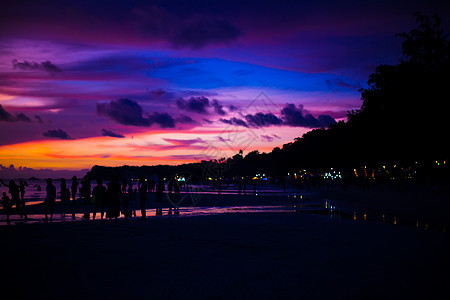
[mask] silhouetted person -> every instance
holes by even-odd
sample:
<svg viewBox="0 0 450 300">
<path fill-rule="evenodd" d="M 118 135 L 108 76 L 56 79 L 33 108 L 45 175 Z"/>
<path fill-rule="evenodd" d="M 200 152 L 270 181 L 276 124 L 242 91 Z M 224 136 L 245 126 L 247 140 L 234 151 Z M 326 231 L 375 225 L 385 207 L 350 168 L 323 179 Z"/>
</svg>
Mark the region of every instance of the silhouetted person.
<svg viewBox="0 0 450 300">
<path fill-rule="evenodd" d="M 123 181 L 121 189 L 123 190 L 121 190 L 123 195 L 124 194 L 127 192 L 127 185 L 126 181 Z"/>
<path fill-rule="evenodd" d="M 173 192 L 174 180 L 175 179 L 171 178 L 168 183 L 167 189 L 168 187 L 168 193 L 169 201 L 173 202 Z"/>
<path fill-rule="evenodd" d="M 21 204 L 24 205 L 25 205 L 24 197 L 25 193 L 25 182 L 22 180 L 20 180 L 19 183 L 20 194 Z"/>
<path fill-rule="evenodd" d="M 7 222 L 9 225 L 10 211 L 12 204 L 11 206 L 11 201 L 9 197 L 7 196 L 6 192 L 3 192 L 2 197 L 2 203 L 3 209 L 6 213 L 7 218 Z"/>
<path fill-rule="evenodd" d="M 158 202 L 162 202 L 162 198 L 163 192 L 165 188 L 163 179 L 160 179 L 157 185 L 156 190 L 156 201 Z"/>
<path fill-rule="evenodd" d="M 139 197 L 141 213 L 141 218 L 144 219 L 146 218 L 146 206 L 147 188 L 147 184 L 144 179 L 145 178 L 140 178 L 139 185 L 138 184 L 139 192 Z"/>
<path fill-rule="evenodd" d="M 112 177 L 112 181 L 108 184 L 107 195 L 108 193 L 108 208 L 107 217 L 111 220 L 113 217 L 116 221 L 120 214 L 120 206 L 121 190 L 121 186 L 119 182 L 117 177 L 113 175 Z"/>
<path fill-rule="evenodd" d="M 86 177 L 85 176 L 82 180 L 82 185 L 81 189 L 83 200 L 84 200 L 84 204 L 89 204 L 90 200 L 91 188 L 90 179 L 89 179 Z"/>
<path fill-rule="evenodd" d="M 79 184 L 76 176 L 73 176 L 72 179 L 71 191 L 72 193 L 73 202 L 74 206 L 76 202 L 76 197 L 78 188 L 78 184 Z"/>
<path fill-rule="evenodd" d="M 154 192 L 155 190 L 155 181 L 152 179 L 150 179 L 149 186 L 149 192 Z"/>
<path fill-rule="evenodd" d="M 125 180 L 122 185 L 122 196 L 123 212 L 125 220 L 127 220 L 129 215 L 129 211 L 130 195 L 127 194 L 127 184 Z"/>
<path fill-rule="evenodd" d="M 67 187 L 66 182 L 64 178 L 61 179 L 60 188 L 60 194 L 61 202 L 64 206 L 66 204 L 67 198 L 67 193 L 66 195 Z"/>
<path fill-rule="evenodd" d="M 179 214 L 179 209 L 178 205 L 180 204 L 180 185 L 178 181 L 176 180 L 175 179 L 174 186 L 174 200 L 176 204 L 176 205 L 174 210 L 175 214 Z"/>
<path fill-rule="evenodd" d="M 56 197 L 56 187 L 52 184 L 52 180 L 53 179 L 49 178 L 47 179 L 46 194 L 47 192 L 46 197 L 44 202 L 45 218 L 46 223 L 48 220 L 48 214 L 50 211 L 50 221 L 52 221 L 53 214 Z"/>
<path fill-rule="evenodd" d="M 175 180 L 174 183 L 174 201 L 178 204 L 180 200 L 180 184 L 178 180 Z"/>
<path fill-rule="evenodd" d="M 133 190 L 133 186 L 132 182 L 129 182 L 128 185 L 128 196 L 130 201 L 133 201 L 134 199 Z"/>
<path fill-rule="evenodd" d="M 106 199 L 107 193 L 106 187 L 104 186 L 103 185 L 102 179 L 97 179 L 97 186 L 94 187 L 92 192 L 94 204 L 94 208 L 93 219 L 95 219 L 96 213 L 100 208 L 101 218 L 102 219 L 103 219 L 105 210 Z"/>
<path fill-rule="evenodd" d="M 10 180 L 8 185 L 2 180 L 0 179 L 3 185 L 4 185 L 9 188 L 9 192 L 11 196 L 11 206 L 15 204 L 17 213 L 18 213 L 25 218 L 25 222 L 27 219 L 27 215 L 24 209 L 21 205 L 20 196 L 20 191 L 19 187 L 15 182 L 14 180 Z"/>
</svg>

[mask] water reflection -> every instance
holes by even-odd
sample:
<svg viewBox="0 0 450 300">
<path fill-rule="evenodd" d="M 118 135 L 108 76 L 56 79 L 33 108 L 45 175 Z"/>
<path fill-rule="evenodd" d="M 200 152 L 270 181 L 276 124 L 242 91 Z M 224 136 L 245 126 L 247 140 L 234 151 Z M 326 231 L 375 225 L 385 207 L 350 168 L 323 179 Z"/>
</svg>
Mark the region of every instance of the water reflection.
<svg viewBox="0 0 450 300">
<path fill-rule="evenodd" d="M 361 221 L 370 222 L 382 222 L 387 224 L 411 226 L 421 230 L 446 232 L 445 227 L 416 219 L 411 220 L 405 219 L 399 219 L 398 216 L 390 216 L 385 213 L 379 213 L 364 210 L 360 211 L 351 210 L 347 212 L 341 208 L 334 206 L 334 201 L 326 200 L 318 202 L 300 203 L 293 205 L 272 205 L 250 206 L 199 207 L 165 208 L 154 208 L 145 210 L 146 214 L 150 218 L 191 217 L 235 213 L 303 213 L 321 215 L 326 215 L 333 219 L 347 219 L 359 222 Z M 93 220 L 93 213 L 68 213 L 54 214 L 53 222 L 68 222 Z M 0 225 L 15 224 L 24 224 L 25 222 L 17 215 L 10 215 L 10 223 L 6 223 L 6 215 L 0 215 Z M 27 224 L 43 223 L 45 216 L 41 214 L 28 215 Z M 141 218 L 142 214 L 141 210 L 132 210 L 128 212 L 128 219 Z M 124 213 L 118 219 L 125 219 Z M 287 195 L 287 197 L 294 197 L 294 195 Z M 100 223 L 103 220 L 97 219 Z"/>
</svg>

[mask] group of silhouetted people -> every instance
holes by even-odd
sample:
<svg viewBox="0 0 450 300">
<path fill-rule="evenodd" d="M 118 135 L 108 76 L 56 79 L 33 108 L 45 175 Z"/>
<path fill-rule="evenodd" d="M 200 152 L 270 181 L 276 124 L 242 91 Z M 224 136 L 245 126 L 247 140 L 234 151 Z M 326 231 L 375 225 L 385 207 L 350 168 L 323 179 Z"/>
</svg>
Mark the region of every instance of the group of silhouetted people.
<svg viewBox="0 0 450 300">
<path fill-rule="evenodd" d="M 61 204 L 65 205 L 70 202 L 71 198 L 74 206 L 77 202 L 78 191 L 84 204 L 88 204 L 93 203 L 93 218 L 94 220 L 99 212 L 101 220 L 105 218 L 117 220 L 121 213 L 121 207 L 125 219 L 131 218 L 130 201 L 139 200 L 139 207 L 141 211 L 141 219 L 146 219 L 146 205 L 148 192 L 155 192 L 155 201 L 162 202 L 165 189 L 165 182 L 161 177 L 158 181 L 150 180 L 148 181 L 143 177 L 139 179 L 137 188 L 133 188 L 133 184 L 129 182 L 120 183 L 118 177 L 113 175 L 110 182 L 105 186 L 101 178 L 96 180 L 97 185 L 93 188 L 91 194 L 91 178 L 85 177 L 80 180 L 75 176 L 73 176 L 70 188 L 64 179 L 60 179 L 60 194 Z M 10 180 L 8 184 L 0 179 L 4 186 L 8 187 L 11 198 L 4 192 L 2 196 L 1 203 L 6 213 L 8 223 L 14 205 L 17 213 L 27 219 L 27 214 L 25 211 L 24 199 L 25 191 L 25 184 L 22 180 L 18 186 L 14 180 Z M 57 190 L 51 178 L 47 178 L 45 188 L 46 194 L 43 203 L 43 208 L 45 216 L 45 221 L 53 221 L 54 208 L 57 196 Z M 168 199 L 172 202 L 178 203 L 180 198 L 180 185 L 176 179 L 170 179 L 168 182 Z M 156 208 L 156 215 L 162 215 L 162 208 Z"/>
</svg>

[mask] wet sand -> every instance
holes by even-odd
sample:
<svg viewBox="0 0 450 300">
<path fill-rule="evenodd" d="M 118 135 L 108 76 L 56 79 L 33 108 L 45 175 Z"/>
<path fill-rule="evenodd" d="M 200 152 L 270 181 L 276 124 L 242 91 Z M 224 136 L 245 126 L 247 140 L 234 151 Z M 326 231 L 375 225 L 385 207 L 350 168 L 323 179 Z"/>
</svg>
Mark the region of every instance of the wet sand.
<svg viewBox="0 0 450 300">
<path fill-rule="evenodd" d="M 113 221 L 87 220 L 76 222 L 25 224 L 10 226 L 0 226 L 0 233 L 3 243 L 0 254 L 3 259 L 2 285 L 4 293 L 12 294 L 14 298 L 71 298 L 106 298 L 171 299 L 188 298 L 211 299 L 250 298 L 273 299 L 288 298 L 325 299 L 447 299 L 450 261 L 450 242 L 447 233 L 394 224 L 346 219 L 301 213 L 229 213 L 219 215 L 188 217 L 177 216 L 151 217 L 144 221 L 138 219 Z M 308 195 L 301 198 L 270 196 L 265 197 L 221 195 L 204 195 L 197 204 L 202 206 L 291 204 L 308 201 Z M 78 205 L 74 207 L 69 205 L 57 209 L 89 210 L 90 206 Z M 157 205 L 149 199 L 149 207 Z M 311 202 L 317 201 L 317 197 L 311 197 Z M 40 210 L 39 205 L 31 209 Z"/>
</svg>

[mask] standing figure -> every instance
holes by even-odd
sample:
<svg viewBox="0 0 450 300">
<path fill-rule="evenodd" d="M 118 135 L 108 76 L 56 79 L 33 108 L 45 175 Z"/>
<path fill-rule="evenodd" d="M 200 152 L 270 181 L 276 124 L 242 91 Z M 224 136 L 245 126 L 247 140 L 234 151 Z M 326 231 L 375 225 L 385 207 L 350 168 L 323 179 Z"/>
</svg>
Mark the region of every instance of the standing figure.
<svg viewBox="0 0 450 300">
<path fill-rule="evenodd" d="M 77 193 L 78 185 L 79 184 L 76 176 L 73 176 L 72 179 L 71 191 L 72 193 L 73 202 L 74 206 L 76 202 L 76 197 Z"/>
<path fill-rule="evenodd" d="M 176 204 L 175 209 L 175 214 L 179 214 L 180 196 L 180 185 L 178 181 L 176 180 L 175 179 L 174 186 L 174 200 Z"/>
<path fill-rule="evenodd" d="M 90 203 L 91 189 L 90 179 L 86 177 L 85 176 L 82 180 L 82 184 L 81 191 L 84 202 L 85 205 Z"/>
<path fill-rule="evenodd" d="M 6 211 L 7 220 L 6 220 L 9 225 L 10 210 L 11 206 L 11 201 L 9 197 L 7 196 L 6 192 L 3 192 L 2 197 L 2 202 L 3 210 Z"/>
<path fill-rule="evenodd" d="M 21 203 L 24 207 L 25 203 L 24 199 L 25 191 L 25 182 L 22 180 L 20 180 L 19 183 L 20 195 Z"/>
<path fill-rule="evenodd" d="M 11 196 L 11 202 L 10 206 L 14 205 L 14 203 L 16 207 L 16 211 L 22 216 L 24 216 L 25 222 L 27 219 L 27 215 L 25 211 L 24 207 L 21 206 L 20 195 L 20 191 L 19 187 L 15 182 L 14 180 L 10 180 L 8 185 L 2 180 L 0 178 L 1 183 L 7 187 L 9 188 L 9 192 Z"/>
<path fill-rule="evenodd" d="M 94 207 L 93 219 L 95 220 L 96 213 L 100 208 L 101 215 L 101 219 L 103 219 L 105 210 L 106 198 L 107 193 L 106 188 L 103 184 L 102 179 L 97 179 L 97 186 L 94 187 L 92 193 L 93 197 Z"/>
<path fill-rule="evenodd" d="M 148 189 L 146 181 L 145 182 L 144 178 L 140 178 L 139 185 L 138 184 L 139 191 L 139 195 L 141 214 L 141 219 L 146 219 L 146 207 L 147 189 Z"/>
<path fill-rule="evenodd" d="M 118 180 L 117 176 L 113 175 L 111 181 L 108 185 L 107 193 L 108 195 L 108 208 L 107 217 L 111 220 L 113 217 L 116 221 L 120 214 L 120 206 L 121 190 L 121 186 Z"/>
<path fill-rule="evenodd" d="M 163 179 L 161 178 L 158 183 L 156 187 L 156 200 L 157 202 L 161 202 L 162 200 L 163 190 L 164 192 L 165 187 Z"/>
<path fill-rule="evenodd" d="M 66 203 L 67 197 L 66 193 L 67 187 L 66 182 L 64 178 L 61 179 L 60 188 L 60 196 L 61 202 L 64 206 Z"/>
<path fill-rule="evenodd" d="M 171 178 L 168 183 L 168 187 L 167 185 L 168 191 L 169 201 L 172 202 L 173 202 L 173 191 L 174 183 L 175 179 Z"/>
<path fill-rule="evenodd" d="M 52 183 L 52 179 L 48 177 L 47 182 L 46 190 L 47 194 L 44 202 L 45 218 L 46 223 L 48 220 L 48 214 L 50 211 L 50 221 L 52 221 L 53 214 L 55 201 L 56 199 L 56 188 Z"/>
<path fill-rule="evenodd" d="M 128 185 L 128 191 L 127 189 L 129 199 L 130 201 L 134 200 L 133 193 L 133 186 L 132 182 L 129 182 Z"/>
<path fill-rule="evenodd" d="M 127 220 L 129 215 L 129 204 L 130 202 L 129 195 L 127 195 L 127 182 L 125 181 L 123 181 L 122 188 L 122 196 L 123 212 L 125 220 Z"/>
</svg>

